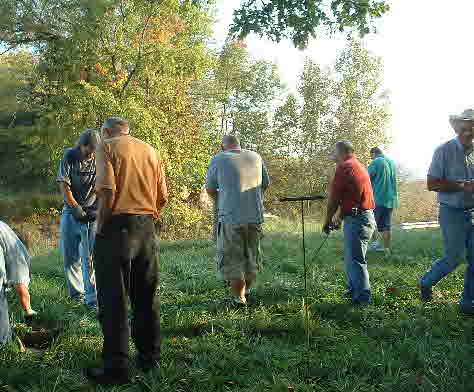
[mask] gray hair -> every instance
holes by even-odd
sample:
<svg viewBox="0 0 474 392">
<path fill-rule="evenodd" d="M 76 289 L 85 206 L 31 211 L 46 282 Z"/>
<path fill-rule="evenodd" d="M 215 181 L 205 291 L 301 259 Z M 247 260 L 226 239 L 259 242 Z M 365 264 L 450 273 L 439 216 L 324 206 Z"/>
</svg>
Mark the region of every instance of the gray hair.
<svg viewBox="0 0 474 392">
<path fill-rule="evenodd" d="M 239 146 L 240 146 L 240 141 L 236 136 L 232 135 L 224 135 L 222 139 L 222 143 L 223 147 L 234 146 L 232 145 Z"/>
<path fill-rule="evenodd" d="M 338 154 L 353 154 L 354 152 L 354 148 L 351 142 L 347 140 L 341 140 L 343 141 L 338 141 L 335 145 L 335 149 Z"/>
<path fill-rule="evenodd" d="M 91 146 L 95 150 L 99 144 L 101 139 L 99 134 L 96 130 L 92 129 L 86 129 L 86 130 L 82 132 L 77 142 L 78 147 L 79 146 Z"/>
<path fill-rule="evenodd" d="M 102 125 L 102 129 L 106 128 L 109 129 L 115 129 L 119 130 L 123 132 L 129 129 L 129 122 L 126 120 L 119 117 L 111 117 L 107 119 L 106 119 Z"/>
</svg>

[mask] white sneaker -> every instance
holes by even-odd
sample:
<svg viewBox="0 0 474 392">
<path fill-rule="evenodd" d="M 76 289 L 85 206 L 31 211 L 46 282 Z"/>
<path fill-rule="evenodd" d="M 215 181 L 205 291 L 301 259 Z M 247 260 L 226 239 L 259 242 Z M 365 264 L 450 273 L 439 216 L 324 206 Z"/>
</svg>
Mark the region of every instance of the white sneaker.
<svg viewBox="0 0 474 392">
<path fill-rule="evenodd" d="M 369 246 L 368 250 L 371 251 L 380 251 L 380 249 L 384 249 L 380 243 L 379 241 L 373 241 Z"/>
<path fill-rule="evenodd" d="M 239 304 L 245 305 L 247 302 L 245 297 L 235 296 L 233 296 L 233 299 L 234 303 Z"/>
</svg>

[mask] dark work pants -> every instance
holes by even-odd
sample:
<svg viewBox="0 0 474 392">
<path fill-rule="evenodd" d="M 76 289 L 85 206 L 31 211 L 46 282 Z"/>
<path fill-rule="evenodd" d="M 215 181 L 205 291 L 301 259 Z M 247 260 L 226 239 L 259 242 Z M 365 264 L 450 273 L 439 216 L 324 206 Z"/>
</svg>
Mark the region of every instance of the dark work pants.
<svg viewBox="0 0 474 392">
<path fill-rule="evenodd" d="M 130 334 L 128 320 L 128 295 L 133 313 L 132 326 L 132 338 L 142 360 L 159 360 L 160 354 L 160 303 L 157 291 L 159 284 L 159 242 L 152 217 L 147 215 L 116 215 L 103 228 L 102 235 L 97 235 L 94 249 L 99 313 L 99 320 L 101 324 L 104 338 L 102 354 L 105 369 L 127 369 L 129 365 L 128 360 L 128 344 Z"/>
</svg>

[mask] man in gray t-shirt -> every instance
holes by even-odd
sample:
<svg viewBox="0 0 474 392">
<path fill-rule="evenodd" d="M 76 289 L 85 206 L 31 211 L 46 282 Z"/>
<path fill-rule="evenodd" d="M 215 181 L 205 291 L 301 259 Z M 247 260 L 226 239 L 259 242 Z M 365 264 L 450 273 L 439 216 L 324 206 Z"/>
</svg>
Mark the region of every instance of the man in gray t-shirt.
<svg viewBox="0 0 474 392">
<path fill-rule="evenodd" d="M 234 136 L 224 136 L 222 144 L 223 152 L 218 154 L 212 159 L 207 174 L 206 186 L 207 192 L 218 202 L 218 233 L 217 237 L 218 259 L 218 278 L 229 281 L 234 303 L 245 304 L 251 286 L 261 266 L 260 261 L 260 249 L 261 227 L 263 220 L 263 193 L 269 185 L 269 176 L 262 159 L 258 153 L 248 150 L 241 149 L 239 140 Z"/>
</svg>

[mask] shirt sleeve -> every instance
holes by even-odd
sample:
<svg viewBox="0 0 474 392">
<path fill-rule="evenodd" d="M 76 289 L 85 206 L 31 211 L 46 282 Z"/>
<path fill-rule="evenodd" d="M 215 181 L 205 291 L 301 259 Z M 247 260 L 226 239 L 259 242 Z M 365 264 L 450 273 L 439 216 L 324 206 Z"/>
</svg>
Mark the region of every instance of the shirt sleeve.
<svg viewBox="0 0 474 392">
<path fill-rule="evenodd" d="M 69 162 L 66 158 L 66 153 L 65 153 L 60 163 L 57 178 L 57 182 L 63 182 L 71 186 L 71 180 L 70 176 L 71 172 L 71 166 Z"/>
<path fill-rule="evenodd" d="M 372 183 L 373 183 L 376 177 L 377 173 L 377 163 L 374 159 L 374 161 L 372 161 L 370 165 L 369 165 L 367 169 Z"/>
<path fill-rule="evenodd" d="M 8 232 L 4 231 L 4 240 L 5 248 L 2 250 L 6 273 L 6 280 L 9 285 L 23 284 L 28 285 L 30 281 L 30 256 L 27 250 L 23 244 L 13 232 Z"/>
<path fill-rule="evenodd" d="M 0 291 L 1 291 L 3 287 L 7 282 L 6 268 L 5 261 L 4 253 L 2 248 L 0 245 Z"/>
<path fill-rule="evenodd" d="M 96 191 L 100 191 L 103 189 L 108 189 L 114 191 L 116 190 L 116 185 L 114 169 L 111 160 L 109 150 L 108 152 L 105 143 L 101 143 L 98 147 L 96 151 Z"/>
<path fill-rule="evenodd" d="M 270 180 L 269 176 L 268 171 L 265 164 L 262 161 L 262 186 L 265 190 L 270 184 Z"/>
<path fill-rule="evenodd" d="M 208 169 L 206 179 L 206 189 L 210 189 L 217 190 L 218 188 L 217 169 L 216 160 L 217 159 L 213 158 Z"/>
<path fill-rule="evenodd" d="M 445 166 L 442 147 L 438 147 L 435 151 L 433 155 L 432 161 L 428 171 L 428 176 L 436 178 L 446 178 L 445 173 L 444 166 Z"/>
<path fill-rule="evenodd" d="M 160 212 L 164 205 L 167 203 L 168 199 L 168 193 L 165 175 L 161 161 L 162 160 L 159 160 L 158 171 L 157 194 L 157 208 L 158 212 Z"/>
</svg>

